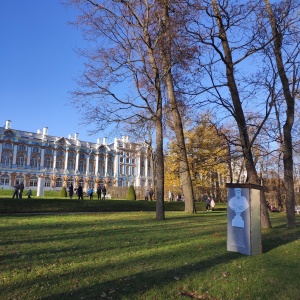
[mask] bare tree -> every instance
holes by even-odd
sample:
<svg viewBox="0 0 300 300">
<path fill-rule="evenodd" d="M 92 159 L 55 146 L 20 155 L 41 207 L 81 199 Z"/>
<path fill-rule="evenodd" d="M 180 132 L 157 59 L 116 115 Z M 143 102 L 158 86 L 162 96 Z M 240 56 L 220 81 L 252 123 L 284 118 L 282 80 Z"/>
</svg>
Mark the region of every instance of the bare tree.
<svg viewBox="0 0 300 300">
<path fill-rule="evenodd" d="M 180 36 L 176 30 L 181 30 L 183 24 L 178 27 L 180 23 L 180 18 L 178 13 L 180 10 L 181 6 L 178 7 L 170 5 L 175 1 L 163 0 L 161 1 L 162 33 L 162 38 L 159 44 L 160 46 L 160 52 L 164 74 L 165 82 L 170 106 L 170 110 L 172 117 L 174 131 L 176 136 L 180 159 L 179 163 L 180 171 L 180 176 L 185 202 L 185 212 L 191 213 L 195 211 L 193 186 L 192 182 L 187 153 L 183 128 L 182 119 L 180 112 L 180 101 L 177 100 L 174 84 L 174 77 L 173 73 L 174 59 L 174 40 L 176 40 L 180 47 L 184 47 L 184 44 L 182 40 L 178 43 Z M 180 56 L 183 61 L 185 57 L 182 53 Z M 173 12 L 173 16 L 169 15 Z"/>
<path fill-rule="evenodd" d="M 260 184 L 259 178 L 256 168 L 253 153 L 253 147 L 255 140 L 259 134 L 267 120 L 273 105 L 272 98 L 268 98 L 263 102 L 259 104 L 260 108 L 264 104 L 264 115 L 260 115 L 260 124 L 257 124 L 255 133 L 250 134 L 249 130 L 251 118 L 247 118 L 247 107 L 250 100 L 254 101 L 255 87 L 244 81 L 244 77 L 238 71 L 238 65 L 242 65 L 248 59 L 266 47 L 270 41 L 264 41 L 259 39 L 259 33 L 255 25 L 255 8 L 260 3 L 252 0 L 251 4 L 244 1 L 212 0 L 207 1 L 195 1 L 195 8 L 198 9 L 199 16 L 195 15 L 189 24 L 188 31 L 196 41 L 198 41 L 202 47 L 203 52 L 206 51 L 205 55 L 206 63 L 201 62 L 201 69 L 208 74 L 208 78 L 211 82 L 211 86 L 202 84 L 202 93 L 209 94 L 206 101 L 206 105 L 213 105 L 219 109 L 225 109 L 234 120 L 238 128 L 240 144 L 244 159 L 247 172 L 247 177 L 246 182 L 256 184 Z M 261 202 L 261 218 L 263 227 L 271 227 L 271 223 L 269 217 L 264 193 L 262 193 Z"/>
<path fill-rule="evenodd" d="M 287 227 L 295 227 L 296 223 L 294 209 L 295 204 L 293 158 L 293 148 L 292 131 L 295 115 L 295 99 L 297 91 L 295 87 L 299 85 L 299 77 L 297 77 L 299 68 L 300 40 L 300 34 L 299 30 L 300 22 L 299 18 L 300 6 L 300 2 L 296 0 L 280 1 L 272 6 L 269 0 L 264 0 L 269 20 L 269 24 L 271 28 L 271 36 L 273 41 L 272 48 L 281 84 L 286 105 L 286 119 L 283 128 L 283 147 L 284 179 L 286 191 L 286 201 Z M 289 80 L 289 75 L 291 76 Z"/>
<path fill-rule="evenodd" d="M 93 44 L 94 48 L 80 52 L 87 58 L 86 68 L 79 82 L 80 88 L 73 92 L 74 102 L 83 113 L 87 123 L 93 122 L 98 130 L 106 128 L 108 124 L 121 124 L 125 122 L 131 124 L 136 124 L 136 120 L 150 121 L 155 124 L 156 136 L 157 184 L 156 219 L 164 220 L 164 184 L 163 129 L 162 123 L 164 94 L 164 87 L 158 54 L 157 44 L 160 37 L 159 25 L 157 21 L 157 10 L 155 4 L 147 1 L 137 1 L 69 0 L 68 3 L 77 7 L 81 14 L 77 19 L 76 25 L 81 27 L 85 35 Z"/>
</svg>

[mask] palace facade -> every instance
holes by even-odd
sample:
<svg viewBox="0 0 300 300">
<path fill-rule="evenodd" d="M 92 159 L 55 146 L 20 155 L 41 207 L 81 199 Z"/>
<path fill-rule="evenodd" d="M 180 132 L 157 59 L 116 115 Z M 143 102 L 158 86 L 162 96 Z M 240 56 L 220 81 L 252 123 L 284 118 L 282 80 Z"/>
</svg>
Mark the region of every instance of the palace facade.
<svg viewBox="0 0 300 300">
<path fill-rule="evenodd" d="M 96 143 L 79 140 L 78 132 L 73 136 L 69 135 L 68 138 L 49 135 L 47 126 L 36 133 L 12 129 L 12 122 L 7 120 L 4 127 L 0 127 L 0 188 L 7 189 L 12 189 L 14 185 L 24 182 L 25 188 L 37 189 L 39 178 L 43 178 L 44 186 L 45 190 L 49 189 L 60 190 L 63 186 L 67 187 L 72 183 L 75 188 L 81 183 L 85 190 L 91 188 L 96 189 L 98 184 L 108 186 L 127 186 L 132 185 L 138 187 L 151 186 L 150 165 L 150 155 L 148 147 L 146 143 L 132 143 L 127 135 L 120 138 L 115 138 L 113 143 L 108 143 L 104 137 L 101 144 L 99 138 Z"/>
</svg>

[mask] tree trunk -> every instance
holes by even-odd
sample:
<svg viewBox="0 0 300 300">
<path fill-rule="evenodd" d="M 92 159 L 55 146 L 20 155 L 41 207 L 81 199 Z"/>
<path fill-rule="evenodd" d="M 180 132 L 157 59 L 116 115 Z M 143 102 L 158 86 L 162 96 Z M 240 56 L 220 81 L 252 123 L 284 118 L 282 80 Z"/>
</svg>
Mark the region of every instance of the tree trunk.
<svg viewBox="0 0 300 300">
<path fill-rule="evenodd" d="M 282 38 L 281 33 L 278 32 L 277 27 L 277 23 L 272 10 L 269 0 L 264 0 L 268 14 L 270 23 L 272 30 L 272 34 L 273 38 L 274 52 L 277 67 L 283 90 L 284 96 L 286 103 L 287 107 L 286 114 L 286 121 L 283 127 L 284 142 L 283 151 L 284 175 L 284 179 L 286 191 L 286 208 L 287 226 L 292 228 L 296 226 L 295 211 L 294 212 L 295 200 L 294 188 L 293 169 L 293 155 L 292 130 L 294 122 L 295 101 L 290 91 L 289 86 L 289 81 L 286 75 L 283 62 L 281 50 L 282 44 Z"/>
<path fill-rule="evenodd" d="M 245 159 L 245 164 L 247 172 L 247 182 L 255 184 L 260 184 L 259 178 L 255 168 L 247 126 L 236 82 L 234 74 L 234 66 L 231 51 L 224 26 L 222 22 L 222 18 L 216 0 L 212 0 L 213 9 L 216 16 L 219 29 L 219 35 L 221 40 L 225 58 L 224 57 L 224 62 L 226 66 L 226 72 L 227 82 L 235 111 L 235 118 L 238 126 L 241 144 L 242 144 L 243 155 Z M 269 217 L 264 194 L 261 198 L 261 217 L 262 227 L 267 228 L 271 228 L 271 223 Z"/>
<path fill-rule="evenodd" d="M 171 68 L 171 41 L 172 39 L 170 31 L 170 23 L 168 11 L 168 3 L 162 5 L 162 25 L 164 32 L 163 36 L 164 40 L 161 43 L 160 53 L 161 53 L 163 63 L 163 67 L 165 74 L 165 80 L 167 89 L 168 97 L 170 104 L 172 117 L 179 153 L 180 162 L 179 163 L 181 185 L 182 185 L 183 192 L 185 204 L 185 212 L 190 213 L 195 212 L 194 207 L 194 197 L 193 188 L 190 170 L 188 161 L 183 128 L 182 121 L 179 109 L 174 90 L 173 79 Z"/>
<path fill-rule="evenodd" d="M 156 177 L 157 181 L 156 190 L 156 219 L 159 220 L 164 220 L 165 218 L 164 207 L 164 163 L 163 142 L 163 130 L 161 118 L 157 118 L 155 122 L 156 130 L 156 147 L 157 165 L 156 172 L 157 170 Z"/>
</svg>

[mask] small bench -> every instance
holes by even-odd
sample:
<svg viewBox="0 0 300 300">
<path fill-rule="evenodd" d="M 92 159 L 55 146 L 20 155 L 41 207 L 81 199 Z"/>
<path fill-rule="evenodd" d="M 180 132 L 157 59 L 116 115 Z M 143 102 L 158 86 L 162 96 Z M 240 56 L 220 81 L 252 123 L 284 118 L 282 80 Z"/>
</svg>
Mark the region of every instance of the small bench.
<svg viewBox="0 0 300 300">
<path fill-rule="evenodd" d="M 296 206 L 295 207 L 295 211 L 298 215 L 300 212 L 300 205 Z"/>
<path fill-rule="evenodd" d="M 110 194 L 106 194 L 105 197 L 105 199 L 111 199 L 112 198 Z"/>
</svg>

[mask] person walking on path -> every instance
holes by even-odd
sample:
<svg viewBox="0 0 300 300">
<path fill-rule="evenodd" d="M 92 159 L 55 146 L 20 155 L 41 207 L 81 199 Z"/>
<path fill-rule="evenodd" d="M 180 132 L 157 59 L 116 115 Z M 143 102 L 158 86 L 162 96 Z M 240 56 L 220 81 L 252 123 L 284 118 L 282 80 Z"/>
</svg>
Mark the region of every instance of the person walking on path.
<svg viewBox="0 0 300 300">
<path fill-rule="evenodd" d="M 83 190 L 81 185 L 79 185 L 77 191 L 78 196 L 78 200 L 82 199 L 83 201 Z"/>
<path fill-rule="evenodd" d="M 33 190 L 29 189 L 26 195 L 28 196 L 28 199 L 31 199 L 32 191 Z"/>
<path fill-rule="evenodd" d="M 97 190 L 97 196 L 98 200 L 101 200 L 101 192 L 102 190 L 100 185 L 98 185 Z"/>
<path fill-rule="evenodd" d="M 206 202 L 206 209 L 207 211 L 210 210 L 211 205 L 211 201 L 209 197 L 207 197 Z"/>
<path fill-rule="evenodd" d="M 71 185 L 69 187 L 69 195 L 70 199 L 72 199 L 74 191 L 73 185 L 71 182 Z"/>
<path fill-rule="evenodd" d="M 93 191 L 94 193 L 93 189 L 89 189 L 88 192 L 90 199 L 91 201 L 93 198 Z"/>
<path fill-rule="evenodd" d="M 19 185 L 18 184 L 14 186 L 14 193 L 12 198 L 15 198 L 15 196 L 18 200 L 19 196 Z"/>
<path fill-rule="evenodd" d="M 153 201 L 153 197 L 154 193 L 153 189 L 151 188 L 149 192 L 150 200 L 151 201 Z"/>
<path fill-rule="evenodd" d="M 103 186 L 102 191 L 103 196 L 102 200 L 105 200 L 106 193 L 106 189 L 105 186 Z"/>
</svg>

